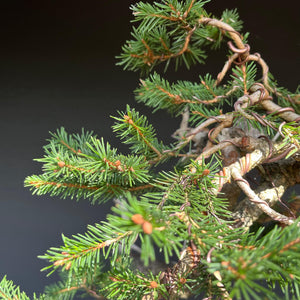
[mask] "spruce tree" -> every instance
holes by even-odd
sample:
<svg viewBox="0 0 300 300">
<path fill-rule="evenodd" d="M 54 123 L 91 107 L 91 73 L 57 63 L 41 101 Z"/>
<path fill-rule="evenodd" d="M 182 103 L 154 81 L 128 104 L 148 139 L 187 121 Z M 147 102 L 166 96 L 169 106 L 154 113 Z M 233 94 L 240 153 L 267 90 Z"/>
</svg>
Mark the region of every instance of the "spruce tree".
<svg viewBox="0 0 300 300">
<path fill-rule="evenodd" d="M 160 124 L 150 124 L 145 116 L 128 106 L 114 116 L 115 123 L 112 129 L 124 144 L 128 145 L 129 154 L 123 154 L 92 132 L 83 131 L 79 134 L 68 134 L 63 127 L 53 133 L 44 148 L 44 156 L 36 160 L 42 164 L 42 174 L 29 176 L 25 180 L 25 185 L 38 195 L 47 194 L 79 200 L 85 199 L 96 205 L 111 200 L 112 211 L 105 220 L 93 225 L 88 225 L 86 233 L 62 237 L 62 246 L 51 248 L 39 257 L 48 265 L 42 270 L 48 273 L 61 272 L 61 281 L 45 288 L 44 294 L 29 297 L 5 276 L 0 283 L 0 299 L 73 299 L 77 293 L 83 293 L 90 299 L 186 299 L 192 296 L 201 299 L 283 299 L 275 291 L 275 287 L 279 288 L 286 299 L 300 299 L 300 255 L 299 196 L 293 195 L 285 203 L 281 199 L 287 189 L 300 183 L 300 105 L 299 89 L 293 93 L 279 86 L 269 70 L 268 64 L 259 53 L 253 53 L 247 41 L 249 33 L 242 33 L 242 23 L 236 10 L 225 10 L 221 16 L 215 18 L 203 8 L 208 0 L 162 0 L 155 3 L 143 1 L 131 6 L 135 25 L 132 29 L 132 39 L 125 43 L 117 63 L 126 70 L 142 72 L 140 83 L 135 92 L 136 100 L 146 105 L 153 111 L 163 109 L 175 117 L 182 116 L 180 127 L 173 133 L 174 143 L 167 145 L 157 138 L 156 131 Z M 178 69 L 204 63 L 208 53 L 219 48 L 224 51 L 224 64 L 216 78 L 209 74 L 201 75 L 198 82 L 180 81 L 171 83 L 161 75 L 168 68 Z"/>
</svg>

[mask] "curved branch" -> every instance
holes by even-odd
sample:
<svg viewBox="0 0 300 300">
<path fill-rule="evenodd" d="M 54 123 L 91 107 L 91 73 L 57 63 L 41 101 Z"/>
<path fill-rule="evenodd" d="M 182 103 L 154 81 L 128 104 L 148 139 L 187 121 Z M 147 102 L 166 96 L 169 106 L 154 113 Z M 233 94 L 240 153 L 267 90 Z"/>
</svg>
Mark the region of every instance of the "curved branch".
<svg viewBox="0 0 300 300">
<path fill-rule="evenodd" d="M 234 163 L 228 166 L 223 168 L 220 172 L 215 174 L 213 181 L 215 188 L 212 192 L 217 195 L 222 188 L 225 183 L 231 182 L 232 176 L 232 170 L 236 169 L 243 175 L 244 175 L 259 165 L 261 165 L 269 156 L 270 150 L 268 142 L 263 139 L 256 138 L 252 137 L 249 137 L 250 141 L 248 142 L 256 148 L 253 152 L 249 153 L 245 156 L 242 157 Z M 273 145 L 272 151 L 272 155 L 276 155 L 285 152 L 286 148 L 281 147 L 281 143 L 277 143 Z M 198 160 L 198 164 L 202 164 L 202 160 Z"/>
<path fill-rule="evenodd" d="M 219 20 L 206 17 L 202 17 L 204 18 L 200 18 L 198 21 L 199 24 L 205 24 L 217 27 L 224 31 L 228 32 L 228 33 L 236 45 L 240 50 L 244 50 L 246 47 L 242 40 L 240 33 L 239 33 L 231 26 L 230 25 Z M 246 58 L 249 54 L 249 52 L 247 51 L 243 53 L 242 54 L 242 58 Z"/>
<path fill-rule="evenodd" d="M 275 113 L 279 115 L 280 117 L 289 122 L 300 122 L 300 115 L 294 112 L 295 111 L 291 108 L 285 108 L 285 110 L 280 106 L 273 102 L 270 98 L 268 93 L 262 85 L 258 83 L 255 83 L 250 89 L 253 93 L 252 95 L 258 92 L 259 91 L 261 91 L 261 97 L 257 98 L 258 97 L 251 97 L 251 101 L 252 105 L 259 103 L 260 103 L 265 110 L 271 113 Z"/>
<path fill-rule="evenodd" d="M 294 220 L 279 213 L 272 209 L 266 201 L 251 189 L 247 181 L 243 179 L 242 178 L 241 174 L 237 169 L 233 169 L 231 173 L 233 178 L 237 183 L 237 184 L 245 194 L 248 198 L 247 199 L 253 203 L 263 212 L 267 214 L 269 216 L 274 220 L 278 221 L 287 225 L 290 225 L 294 223 Z M 276 195 L 276 199 L 278 199 L 278 195 Z M 269 194 L 267 197 L 269 198 Z"/>
<path fill-rule="evenodd" d="M 272 188 L 269 181 L 266 181 L 260 185 L 257 189 L 253 191 L 259 198 L 263 200 L 271 207 L 275 205 L 280 199 L 283 195 L 287 188 L 296 184 L 296 183 L 300 183 L 300 163 L 292 159 L 287 160 L 289 161 L 282 161 L 275 164 L 267 165 L 261 167 L 265 173 L 265 169 L 271 169 L 267 172 L 272 173 Z M 236 226 L 239 227 L 249 228 L 263 213 L 260 207 L 253 203 L 248 200 L 248 198 L 244 198 L 237 206 L 232 214 L 232 217 L 237 220 Z"/>
</svg>

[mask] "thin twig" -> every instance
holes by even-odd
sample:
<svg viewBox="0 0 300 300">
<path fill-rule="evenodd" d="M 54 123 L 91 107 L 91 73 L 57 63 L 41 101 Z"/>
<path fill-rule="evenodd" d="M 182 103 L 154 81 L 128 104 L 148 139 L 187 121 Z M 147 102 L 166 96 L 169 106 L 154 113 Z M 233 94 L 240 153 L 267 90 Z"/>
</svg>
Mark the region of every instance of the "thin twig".
<svg viewBox="0 0 300 300">
<path fill-rule="evenodd" d="M 207 158 L 211 156 L 213 154 L 217 152 L 222 149 L 227 147 L 234 143 L 239 143 L 241 139 L 240 137 L 236 137 L 238 138 L 233 138 L 233 139 L 229 141 L 221 142 L 220 143 L 216 145 L 211 147 L 199 155 L 195 160 L 196 161 L 201 162 L 202 164 L 202 160 Z"/>
</svg>

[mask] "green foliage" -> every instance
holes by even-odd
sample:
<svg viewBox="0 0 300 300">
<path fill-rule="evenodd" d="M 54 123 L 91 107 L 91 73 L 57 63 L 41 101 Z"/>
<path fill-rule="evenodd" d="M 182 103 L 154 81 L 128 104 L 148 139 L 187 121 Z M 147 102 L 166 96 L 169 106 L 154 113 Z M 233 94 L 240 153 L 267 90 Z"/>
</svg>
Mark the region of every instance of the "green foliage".
<svg viewBox="0 0 300 300">
<path fill-rule="evenodd" d="M 241 95 L 243 95 L 244 91 L 248 91 L 253 84 L 257 81 L 256 77 L 257 73 L 257 68 L 256 64 L 252 61 L 249 63 L 245 63 L 245 65 L 240 66 L 236 66 L 236 67 L 232 69 L 232 74 L 231 76 L 232 80 L 231 85 L 234 86 L 238 86 L 238 87 L 241 91 Z"/>
<path fill-rule="evenodd" d="M 100 291 L 105 295 L 106 299 L 115 299 L 120 300 L 125 299 L 127 300 L 142 299 L 143 296 L 148 295 L 152 295 L 152 297 L 157 298 L 159 294 L 163 294 L 167 295 L 166 289 L 162 286 L 154 284 L 159 282 L 159 275 L 154 276 L 151 272 L 146 276 L 140 272 L 134 272 L 127 268 L 121 268 L 116 271 L 109 272 L 110 278 L 113 279 L 110 284 Z M 134 286 L 134 289 L 131 287 Z"/>
<path fill-rule="evenodd" d="M 83 235 L 81 234 L 75 235 L 71 238 L 62 235 L 64 246 L 51 248 L 46 254 L 39 257 L 53 263 L 42 270 L 52 269 L 51 273 L 61 266 L 65 270 L 75 270 L 85 269 L 100 263 L 111 255 L 110 260 L 111 264 L 114 265 L 119 256 L 119 246 L 122 250 L 122 255 L 129 255 L 131 246 L 136 240 L 138 235 L 142 242 L 142 249 L 144 264 L 148 265 L 149 259 L 155 260 L 154 244 L 165 253 L 165 260 L 169 262 L 169 256 L 172 256 L 174 252 L 179 255 L 179 250 L 182 246 L 182 242 L 186 239 L 186 233 L 182 230 L 182 235 L 176 235 L 177 231 L 170 230 L 164 214 L 157 207 L 152 205 L 144 199 L 140 201 L 128 194 L 128 202 L 120 201 L 117 207 L 113 207 L 114 215 L 107 215 L 107 222 L 88 226 L 88 231 Z M 132 219 L 132 215 L 140 214 L 151 226 L 151 232 L 146 231 L 141 224 L 136 224 Z M 183 224 L 179 224 L 179 228 L 184 228 Z"/>
<path fill-rule="evenodd" d="M 116 149 L 111 147 L 109 143 L 105 143 L 103 139 L 98 139 L 89 133 L 82 133 L 82 136 L 74 135 L 68 135 L 62 127 L 56 134 L 52 134 L 52 138 L 49 144 L 44 147 L 45 151 L 45 156 L 36 161 L 43 163 L 43 174 L 30 176 L 25 179 L 25 186 L 30 186 L 34 193 L 41 195 L 48 193 L 53 196 L 59 195 L 64 198 L 64 197 L 89 198 L 94 204 L 98 201 L 104 201 L 123 194 L 134 185 L 140 186 L 149 181 L 151 177 L 148 171 L 149 167 L 147 162 L 143 157 L 134 155 L 126 155 L 118 154 Z"/>
<path fill-rule="evenodd" d="M 234 28 L 234 30 L 238 31 L 239 33 L 242 29 L 242 27 L 243 21 L 239 19 L 239 15 L 237 9 L 230 10 L 226 9 L 222 14 L 221 19 L 227 24 L 228 24 Z M 246 43 L 245 37 L 244 35 L 243 40 Z"/>
<path fill-rule="evenodd" d="M 295 111 L 295 112 L 299 114 L 300 112 L 300 96 L 299 98 L 300 90 L 300 85 L 299 85 L 294 93 L 293 93 L 286 88 L 279 86 L 273 75 L 269 72 L 269 84 L 277 91 L 276 95 L 275 93 L 271 93 L 271 95 L 277 99 L 279 105 L 283 107 L 291 106 Z"/>
<path fill-rule="evenodd" d="M 122 140 L 125 144 L 130 145 L 131 152 L 139 155 L 143 155 L 145 160 L 150 161 L 154 159 L 161 158 L 163 152 L 170 149 L 162 143 L 157 140 L 155 131 L 152 125 L 148 123 L 147 119 L 144 115 L 140 116 L 138 112 L 128 106 L 126 113 L 118 112 L 121 118 L 115 117 L 113 118 L 118 121 L 113 127 L 113 129 Z"/>
<path fill-rule="evenodd" d="M 74 235 L 73 238 L 67 238 L 66 236 L 62 235 L 64 246 L 50 248 L 45 255 L 40 256 L 41 259 L 45 259 L 50 262 L 54 262 L 53 264 L 46 267 L 43 270 L 53 269 L 51 273 L 58 268 L 61 267 L 65 270 L 77 270 L 83 268 L 93 267 L 95 264 L 99 264 L 101 261 L 101 251 L 103 255 L 103 259 L 107 258 L 112 251 L 114 261 L 117 257 L 118 249 L 118 241 L 124 242 L 128 247 L 125 248 L 130 250 L 130 246 L 134 242 L 135 236 L 133 231 L 127 231 L 121 230 L 106 222 L 88 226 L 88 230 L 84 235 L 82 234 Z"/>
<path fill-rule="evenodd" d="M 7 299 L 7 300 L 11 299 L 22 300 L 30 300 L 30 299 L 25 293 L 19 290 L 21 289 L 18 286 L 14 285 L 12 281 L 6 279 L 6 276 L 4 276 L 1 281 L 0 284 L 0 299 Z M 39 297 L 38 297 L 34 294 L 32 298 L 31 299 L 34 300 L 45 300 L 44 295 L 42 295 Z"/>
<path fill-rule="evenodd" d="M 137 101 L 143 103 L 152 108 L 154 112 L 160 109 L 164 109 L 174 115 L 180 115 L 187 107 L 192 111 L 198 111 L 200 115 L 202 114 L 207 116 L 216 114 L 215 108 L 210 106 L 217 102 L 217 110 L 221 107 L 224 102 L 222 95 L 223 89 L 215 86 L 215 81 L 208 73 L 204 78 L 200 77 L 200 83 L 194 83 L 187 81 L 181 81 L 171 84 L 160 76 L 160 75 L 154 72 L 150 77 L 142 81 L 139 87 L 135 91 Z M 205 107 L 206 104 L 209 107 Z"/>
<path fill-rule="evenodd" d="M 300 127 L 296 125 L 293 121 L 292 123 L 284 124 L 281 126 L 281 129 L 280 133 L 282 134 L 284 138 L 283 138 L 281 146 L 284 147 L 292 144 L 292 147 L 290 147 L 290 150 L 287 155 L 286 158 L 288 158 L 290 157 L 299 151 L 300 147 Z"/>
<path fill-rule="evenodd" d="M 108 274 L 104 270 L 104 265 L 98 264 L 100 265 L 94 265 L 92 269 L 88 267 L 83 269 L 72 270 L 72 273 L 68 273 L 60 272 L 61 281 L 45 287 L 46 300 L 69 300 L 73 299 L 75 295 L 82 297 L 92 297 L 95 295 L 94 288 L 100 289 L 99 290 L 103 288 L 105 283 L 108 279 Z"/>
<path fill-rule="evenodd" d="M 218 48 L 223 39 L 223 35 L 218 28 L 201 26 L 198 21 L 202 17 L 207 17 L 210 15 L 203 9 L 203 5 L 210 1 L 196 1 L 192 0 L 179 2 L 179 1 L 168 0 L 168 1 L 149 3 L 139 2 L 131 7 L 134 17 L 134 22 L 139 22 L 138 26 L 134 28 L 132 32 L 133 40 L 128 41 L 122 48 L 122 53 L 119 57 L 120 61 L 118 65 L 122 65 L 126 69 L 134 71 L 140 70 L 143 72 L 149 72 L 156 66 L 162 62 L 166 62 L 165 68 L 167 68 L 170 62 L 174 59 L 176 69 L 183 64 L 188 68 L 192 65 L 198 63 L 204 63 L 206 47 L 214 48 Z M 237 30 L 241 30 L 241 23 L 237 11 L 225 10 L 222 16 L 225 20 Z"/>
<path fill-rule="evenodd" d="M 289 294 L 294 296 L 295 298 L 299 298 L 299 265 L 300 245 L 295 240 L 295 236 L 299 236 L 300 228 L 296 223 L 283 229 L 276 227 L 264 237 L 259 238 L 261 231 L 258 231 L 255 235 L 243 237 L 240 243 L 242 247 L 227 248 L 222 251 L 215 249 L 212 263 L 208 264 L 209 272 L 212 273 L 217 270 L 222 270 L 222 274 L 226 277 L 228 288 L 231 291 L 230 296 L 239 299 L 261 299 L 262 293 L 270 299 L 278 299 L 275 292 L 271 289 L 265 288 L 260 282 L 266 281 L 270 283 L 275 282 L 279 282 L 283 291 L 288 284 L 289 288 Z"/>
<path fill-rule="evenodd" d="M 248 183 L 246 175 L 258 163 L 262 174 L 266 173 L 264 167 L 267 162 L 299 157 L 300 142 L 299 121 L 299 91 L 293 94 L 277 85 L 266 64 L 258 55 L 250 55 L 246 41 L 249 34 L 241 35 L 242 24 L 236 10 L 225 10 L 219 19 L 215 19 L 202 8 L 209 1 L 193 0 L 167 0 L 152 3 L 139 2 L 131 7 L 137 26 L 132 29 L 133 40 L 126 42 L 118 61 L 125 69 L 147 73 L 164 61 L 166 69 L 173 60 L 176 68 L 182 64 L 189 68 L 196 63 L 203 63 L 208 49 L 218 49 L 224 41 L 233 40 L 235 45 L 229 43 L 228 59 L 216 79 L 209 74 L 199 77 L 199 82 L 178 81 L 172 84 L 156 72 L 141 80 L 141 85 L 135 90 L 136 100 L 156 111 L 162 108 L 174 116 L 183 116 L 176 143 L 167 146 L 158 139 L 154 128 L 143 115 L 128 106 L 116 116 L 113 130 L 123 143 L 129 146 L 130 154 L 124 155 L 93 133 L 82 130 L 81 134 L 69 134 L 62 128 L 53 133 L 44 149 L 44 157 L 35 160 L 42 164 L 42 174 L 29 176 L 25 180 L 25 185 L 38 195 L 48 194 L 65 198 L 87 199 L 94 204 L 100 204 L 104 201 L 115 200 L 111 212 L 104 221 L 88 226 L 86 232 L 68 237 L 62 234 L 62 245 L 51 248 L 39 257 L 49 263 L 43 270 L 49 273 L 60 271 L 63 280 L 46 288 L 45 293 L 38 298 L 34 295 L 32 299 L 71 300 L 79 293 L 99 299 L 177 299 L 192 295 L 201 295 L 210 299 L 277 299 L 273 287 L 279 285 L 287 299 L 300 299 L 300 258 L 299 219 L 280 215 L 286 228 L 276 227 L 265 234 L 260 223 L 249 230 L 242 217 L 234 220 L 233 205 L 238 206 L 238 197 L 224 191 L 229 186 L 236 191 L 239 182 Z M 0 299 L 30 299 L 5 277 L 0 284 Z M 249 183 L 243 191 L 251 203 L 245 204 L 244 215 L 269 199 L 256 199 L 251 193 L 257 194 Z M 269 100 L 271 95 L 282 108 L 267 112 L 262 103 L 264 95 Z M 264 156 L 261 162 L 252 162 L 252 153 L 259 150 Z M 252 99 L 252 89 L 256 85 L 261 93 L 260 99 Z M 293 121 L 282 121 L 282 111 L 292 113 Z M 225 140 L 217 140 L 224 130 L 234 129 Z M 266 181 L 271 189 L 276 187 L 270 175 Z M 154 269 L 160 258 L 164 261 L 158 272 Z M 226 155 L 226 143 L 230 144 L 232 152 Z M 254 139 L 254 145 L 247 145 L 248 136 Z M 262 136 L 268 145 L 260 146 Z M 139 245 L 137 259 L 133 249 Z M 240 179 L 231 171 L 240 172 Z M 261 67 L 263 71 L 261 80 L 259 74 Z"/>
</svg>

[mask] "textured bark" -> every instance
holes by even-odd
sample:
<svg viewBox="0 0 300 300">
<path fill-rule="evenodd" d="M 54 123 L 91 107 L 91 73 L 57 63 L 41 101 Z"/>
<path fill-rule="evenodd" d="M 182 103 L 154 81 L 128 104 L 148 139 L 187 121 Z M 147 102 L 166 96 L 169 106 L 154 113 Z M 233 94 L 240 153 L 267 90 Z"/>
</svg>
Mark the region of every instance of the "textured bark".
<svg viewBox="0 0 300 300">
<path fill-rule="evenodd" d="M 281 161 L 277 163 L 266 164 L 261 166 L 262 174 L 265 180 L 255 191 L 255 192 L 259 198 L 265 201 L 272 207 L 278 202 L 288 188 L 300 182 L 300 161 L 298 161 L 293 158 Z M 233 213 L 232 217 L 237 220 L 237 226 L 242 227 L 249 228 L 264 212 L 254 203 L 245 198 L 238 204 Z"/>
</svg>

